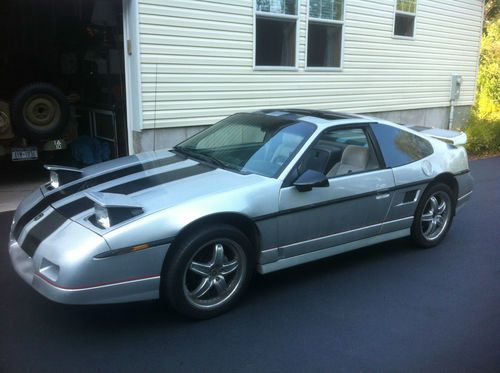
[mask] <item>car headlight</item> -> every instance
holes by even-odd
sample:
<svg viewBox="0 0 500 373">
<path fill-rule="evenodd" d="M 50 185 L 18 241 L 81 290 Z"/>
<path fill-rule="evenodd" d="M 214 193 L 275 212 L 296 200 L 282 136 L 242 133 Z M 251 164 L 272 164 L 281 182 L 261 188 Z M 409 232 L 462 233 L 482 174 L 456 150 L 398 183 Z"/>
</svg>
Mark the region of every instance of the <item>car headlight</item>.
<svg viewBox="0 0 500 373">
<path fill-rule="evenodd" d="M 95 211 L 94 216 L 95 214 L 95 220 L 98 225 L 105 229 L 110 228 L 111 224 L 108 209 L 98 204 L 95 204 Z"/>
<path fill-rule="evenodd" d="M 57 172 L 54 171 L 50 171 L 50 181 L 49 183 L 52 188 L 54 188 L 54 189 L 59 187 L 59 178 Z"/>
<path fill-rule="evenodd" d="M 86 196 L 94 202 L 94 214 L 88 219 L 96 226 L 103 229 L 107 229 L 117 224 L 132 218 L 143 213 L 144 211 L 141 206 L 136 203 L 133 199 L 125 195 L 120 194 L 97 192 L 87 192 Z"/>
<path fill-rule="evenodd" d="M 44 168 L 50 171 L 50 181 L 48 185 L 51 189 L 55 189 L 72 181 L 79 179 L 82 175 L 82 170 L 76 168 L 63 166 L 51 165 L 44 165 Z"/>
</svg>

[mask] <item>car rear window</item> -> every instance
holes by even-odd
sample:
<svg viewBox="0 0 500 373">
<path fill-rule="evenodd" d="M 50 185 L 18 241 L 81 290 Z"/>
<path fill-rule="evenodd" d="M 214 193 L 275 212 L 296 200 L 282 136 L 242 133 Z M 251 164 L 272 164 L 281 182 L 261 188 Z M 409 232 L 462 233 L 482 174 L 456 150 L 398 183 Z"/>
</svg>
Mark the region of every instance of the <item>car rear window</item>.
<svg viewBox="0 0 500 373">
<path fill-rule="evenodd" d="M 411 163 L 426 157 L 433 153 L 433 148 L 429 141 L 419 136 L 412 133 L 392 126 L 381 124 L 372 124 L 371 126 L 373 131 L 380 146 L 385 162 L 388 167 L 395 167 Z"/>
</svg>

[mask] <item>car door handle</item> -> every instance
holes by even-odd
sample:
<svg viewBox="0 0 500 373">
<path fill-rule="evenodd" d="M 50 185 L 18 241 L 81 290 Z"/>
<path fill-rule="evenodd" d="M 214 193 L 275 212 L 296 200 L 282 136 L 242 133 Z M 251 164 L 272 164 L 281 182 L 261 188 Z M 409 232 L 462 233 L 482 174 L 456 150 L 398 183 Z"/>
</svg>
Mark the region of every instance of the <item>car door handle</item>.
<svg viewBox="0 0 500 373">
<path fill-rule="evenodd" d="M 387 190 L 379 190 L 381 191 L 377 191 L 376 198 L 378 200 L 388 198 L 390 196 L 390 192 Z"/>
</svg>

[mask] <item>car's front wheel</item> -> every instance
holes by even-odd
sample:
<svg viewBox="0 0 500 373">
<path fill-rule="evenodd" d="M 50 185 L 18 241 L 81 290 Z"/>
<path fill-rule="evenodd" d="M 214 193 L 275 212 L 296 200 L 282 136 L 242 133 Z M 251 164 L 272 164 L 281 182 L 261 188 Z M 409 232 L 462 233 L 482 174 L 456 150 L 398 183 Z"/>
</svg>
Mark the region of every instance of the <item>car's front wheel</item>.
<svg viewBox="0 0 500 373">
<path fill-rule="evenodd" d="M 164 271 L 163 291 L 172 307 L 182 314 L 193 318 L 202 319 L 213 317 L 222 313 L 229 309 L 238 299 L 247 285 L 255 269 L 255 256 L 248 238 L 239 230 L 229 225 L 218 225 L 197 231 L 175 244 L 173 257 L 165 264 Z"/>
<path fill-rule="evenodd" d="M 420 246 L 424 248 L 429 248 L 437 245 L 446 235 L 451 225 L 453 219 L 455 204 L 454 195 L 452 191 L 446 184 L 441 183 L 437 183 L 430 186 L 424 193 L 416 210 L 411 232 L 413 240 Z"/>
</svg>

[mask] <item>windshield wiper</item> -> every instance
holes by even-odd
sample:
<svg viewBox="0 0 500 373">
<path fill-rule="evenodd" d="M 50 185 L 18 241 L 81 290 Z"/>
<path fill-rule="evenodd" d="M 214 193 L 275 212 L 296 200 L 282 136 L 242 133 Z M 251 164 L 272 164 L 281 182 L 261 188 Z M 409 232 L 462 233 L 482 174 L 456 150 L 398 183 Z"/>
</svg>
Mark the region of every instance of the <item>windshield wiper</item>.
<svg viewBox="0 0 500 373">
<path fill-rule="evenodd" d="M 173 149 L 181 153 L 196 159 L 205 161 L 223 169 L 228 168 L 234 168 L 234 166 L 229 165 L 212 156 L 207 154 L 194 151 L 188 148 L 184 148 L 175 146 Z"/>
</svg>

